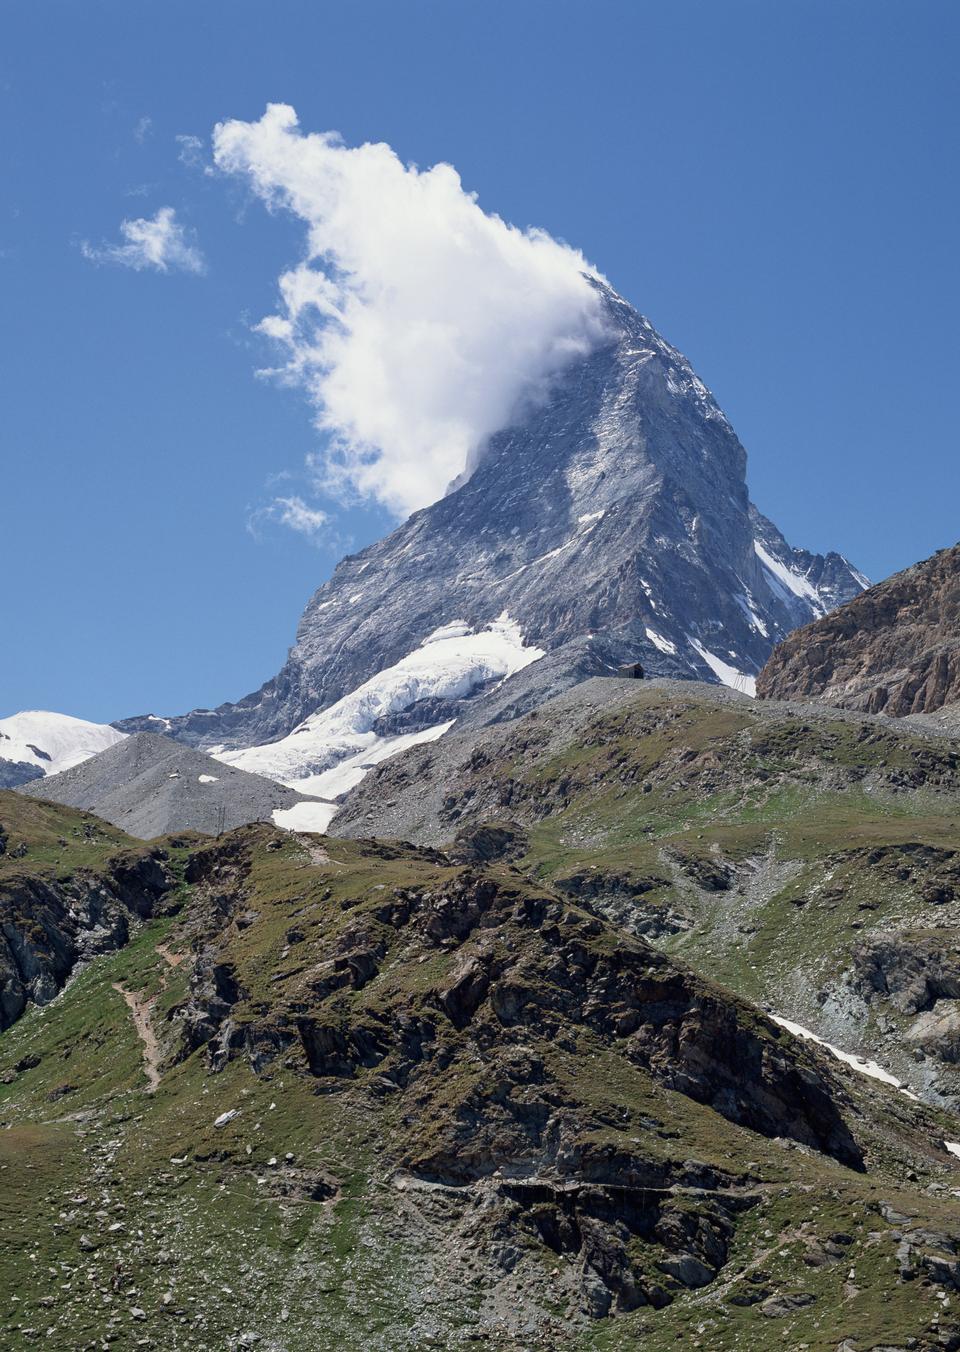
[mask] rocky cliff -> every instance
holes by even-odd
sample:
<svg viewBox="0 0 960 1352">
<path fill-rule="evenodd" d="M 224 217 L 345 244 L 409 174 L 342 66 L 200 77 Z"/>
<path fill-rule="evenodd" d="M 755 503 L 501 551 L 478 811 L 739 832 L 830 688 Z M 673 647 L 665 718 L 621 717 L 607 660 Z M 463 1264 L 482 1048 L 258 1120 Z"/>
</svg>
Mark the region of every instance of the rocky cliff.
<svg viewBox="0 0 960 1352">
<path fill-rule="evenodd" d="M 42 803 L 30 805 L 11 792 L 0 792 L 0 1031 L 18 1020 L 28 1005 L 45 1006 L 57 996 L 78 965 L 126 945 L 134 924 L 160 912 L 177 884 L 164 849 L 128 849 L 129 839 L 94 818 Z"/>
<path fill-rule="evenodd" d="M 802 699 L 896 717 L 934 712 L 960 700 L 960 549 L 959 545 L 942 551 L 875 586 L 832 613 L 792 633 L 774 651 L 757 679 L 757 693 L 760 698 Z"/>
<path fill-rule="evenodd" d="M 257 824 L 212 841 L 167 842 L 179 872 L 178 910 L 132 925 L 127 944 L 90 962 L 49 1008 L 28 1008 L 0 1042 L 0 1284 L 15 1294 L 3 1334 L 13 1352 L 44 1342 L 53 1347 L 275 1348 L 295 1352 L 411 1352 L 426 1347 L 585 1352 L 641 1346 L 657 1352 L 698 1343 L 718 1351 L 841 1346 L 852 1330 L 863 1347 L 957 1348 L 960 1328 L 950 1305 L 960 1285 L 960 1230 L 951 1196 L 959 1122 L 866 1077 L 597 912 L 596 898 L 546 885 L 504 863 L 459 863 L 436 849 L 290 835 Z M 503 832 L 473 841 L 480 854 L 502 847 Z M 23 859 L 42 863 L 35 834 Z"/>
</svg>

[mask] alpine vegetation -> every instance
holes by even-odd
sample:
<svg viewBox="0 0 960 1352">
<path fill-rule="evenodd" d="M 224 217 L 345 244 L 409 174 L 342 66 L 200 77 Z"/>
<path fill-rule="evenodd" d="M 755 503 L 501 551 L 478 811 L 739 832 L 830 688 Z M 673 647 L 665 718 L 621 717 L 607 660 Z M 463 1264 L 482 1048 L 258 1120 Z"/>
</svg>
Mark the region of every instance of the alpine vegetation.
<svg viewBox="0 0 960 1352">
<path fill-rule="evenodd" d="M 137 453 L 151 468 L 122 513 L 75 511 L 80 545 L 65 554 L 55 492 L 7 495 L 44 547 L 19 550 L 6 599 L 45 568 L 48 594 L 8 622 L 10 667 L 43 636 L 43 673 L 29 701 L 71 661 L 110 707 L 99 635 L 127 623 L 121 661 L 140 698 L 183 657 L 193 701 L 215 689 L 205 659 L 263 639 L 270 611 L 308 597 L 287 656 L 252 694 L 175 716 L 152 713 L 101 724 L 35 710 L 0 719 L 0 1344 L 5 1351 L 336 1352 L 621 1352 L 960 1351 L 960 545 L 875 586 L 839 551 L 797 548 L 754 504 L 739 435 L 693 365 L 572 246 L 486 211 L 449 164 L 410 164 L 390 146 L 301 130 L 292 107 L 276 103 L 257 120 L 218 123 L 195 212 L 217 285 L 176 285 L 144 273 L 204 272 L 204 255 L 171 206 L 122 223 L 120 241 L 68 254 L 84 287 L 117 292 L 155 358 L 176 332 L 181 367 L 162 384 L 131 341 L 130 389 L 147 376 L 176 416 L 151 427 L 137 402 Z M 259 399 L 271 429 L 261 439 L 244 353 L 232 355 L 240 393 L 178 462 L 173 438 L 204 414 L 189 376 L 216 376 L 217 355 L 180 306 L 206 294 L 238 314 L 257 235 L 276 236 L 282 212 L 295 261 L 253 280 L 279 298 L 255 327 L 293 401 L 307 473 L 281 472 L 252 508 L 241 470 L 252 443 L 273 445 L 274 396 Z M 129 541 L 107 560 L 117 573 L 151 552 L 163 587 L 138 589 L 136 615 L 106 601 L 85 545 L 108 518 Z M 137 107 L 124 122 L 131 167 L 160 140 L 164 108 Z M 290 585 L 281 588 L 249 535 L 280 525 Z M 200 169 L 202 142 L 186 133 L 167 145 L 169 162 Z M 770 443 L 798 430 L 797 401 L 775 400 Z M 225 188 L 249 208 L 244 235 L 216 204 Z M 330 573 L 308 547 L 356 538 Z M 199 595 L 207 623 L 199 643 L 183 617 Z M 218 511 L 232 523 L 223 550 L 205 538 Z M 146 324 L 152 292 L 181 324 Z M 642 115 L 630 133 L 648 152 L 656 122 Z M 830 491 L 810 463 L 801 464 L 822 508 Z M 136 196 L 169 191 L 137 170 Z M 125 402 L 116 362 L 101 386 Z M 230 660 L 230 694 L 249 686 Z M 218 249 L 216 210 L 234 245 Z"/>
</svg>

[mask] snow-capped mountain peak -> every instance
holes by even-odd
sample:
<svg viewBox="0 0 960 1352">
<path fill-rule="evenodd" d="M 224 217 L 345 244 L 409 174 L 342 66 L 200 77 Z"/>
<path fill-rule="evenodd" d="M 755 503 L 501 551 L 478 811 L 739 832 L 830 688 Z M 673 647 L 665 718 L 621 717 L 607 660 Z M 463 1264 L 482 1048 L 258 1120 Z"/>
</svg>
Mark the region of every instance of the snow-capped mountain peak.
<svg viewBox="0 0 960 1352">
<path fill-rule="evenodd" d="M 95 755 L 122 740 L 126 734 L 108 725 L 94 723 L 67 715 L 47 711 L 32 710 L 20 712 L 0 720 L 0 787 L 10 787 L 67 769 Z"/>
<path fill-rule="evenodd" d="M 605 308 L 607 339 L 564 369 L 539 404 L 492 438 L 470 474 L 441 499 L 411 516 L 390 535 L 343 561 L 307 605 L 286 663 L 276 678 L 241 701 L 171 719 L 165 729 L 171 735 L 269 774 L 265 761 L 318 733 L 349 738 L 384 735 L 384 726 L 358 731 L 357 720 L 371 697 L 376 718 L 393 719 L 390 735 L 427 733 L 463 711 L 463 699 L 422 694 L 398 723 L 398 709 L 380 709 L 367 684 L 453 639 L 478 638 L 507 613 L 523 635 L 522 646 L 547 655 L 527 672 L 514 674 L 508 686 L 523 689 L 524 708 L 586 676 L 612 672 L 624 663 L 640 663 L 649 674 L 728 683 L 747 692 L 774 645 L 794 629 L 861 591 L 865 581 L 839 554 L 818 555 L 795 549 L 750 503 L 746 482 L 746 452 L 705 384 L 641 314 L 598 282 Z M 137 718 L 118 725 L 127 731 L 150 730 L 149 722 Z M 321 776 L 334 767 L 325 761 L 308 772 Z"/>
</svg>

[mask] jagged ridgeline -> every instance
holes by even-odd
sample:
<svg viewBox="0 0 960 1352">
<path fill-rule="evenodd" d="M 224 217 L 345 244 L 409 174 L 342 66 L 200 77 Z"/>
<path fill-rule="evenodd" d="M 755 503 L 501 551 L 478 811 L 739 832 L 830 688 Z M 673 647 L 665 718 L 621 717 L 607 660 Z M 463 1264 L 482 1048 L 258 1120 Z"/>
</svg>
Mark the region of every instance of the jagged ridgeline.
<svg viewBox="0 0 960 1352">
<path fill-rule="evenodd" d="M 525 646 L 548 654 L 528 672 L 529 700 L 632 661 L 654 674 L 748 686 L 783 636 L 860 592 L 867 582 L 842 556 L 794 550 L 748 500 L 745 451 L 718 405 L 686 361 L 626 302 L 602 286 L 608 337 L 591 354 L 562 371 L 545 403 L 527 411 L 519 423 L 495 435 L 471 477 L 377 543 L 343 560 L 305 609 L 289 658 L 276 678 L 240 702 L 164 720 L 151 716 L 118 722 L 123 731 L 160 731 L 205 749 L 250 747 L 275 740 L 340 701 L 453 623 L 481 630 L 506 615 L 518 626 Z M 481 668 L 443 691 L 443 708 L 429 701 L 407 713 L 407 731 L 452 718 L 485 679 Z"/>
<path fill-rule="evenodd" d="M 465 832 L 454 850 L 294 835 L 261 823 L 212 840 L 180 835 L 142 845 L 85 813 L 0 793 L 5 1032 L 0 1043 L 0 1285 L 19 1297 L 5 1308 L 4 1346 L 98 1347 L 349 1349 L 442 1347 L 723 1348 L 956 1345 L 947 1295 L 957 1277 L 956 1161 L 945 1146 L 957 1119 L 847 1068 L 744 1001 L 608 918 L 587 885 L 544 881 L 496 856 L 525 848 L 514 827 Z M 688 838 L 687 873 L 709 892 L 711 855 Z"/>
</svg>

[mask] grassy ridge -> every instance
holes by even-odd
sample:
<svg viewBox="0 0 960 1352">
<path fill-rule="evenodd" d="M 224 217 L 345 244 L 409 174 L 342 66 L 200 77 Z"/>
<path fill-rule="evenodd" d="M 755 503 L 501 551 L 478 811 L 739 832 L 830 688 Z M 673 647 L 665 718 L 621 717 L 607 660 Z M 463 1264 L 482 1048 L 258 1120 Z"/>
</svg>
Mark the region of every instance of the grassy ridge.
<svg viewBox="0 0 960 1352">
<path fill-rule="evenodd" d="M 960 1120 L 853 1074 L 775 1029 L 752 1007 L 653 952 L 635 969 L 647 1003 L 637 1034 L 610 1032 L 627 1014 L 610 976 L 646 951 L 623 922 L 631 915 L 672 915 L 656 943 L 735 991 L 809 1023 L 832 1013 L 817 994 L 841 989 L 854 946 L 875 929 L 948 931 L 956 903 L 927 897 L 951 889 L 960 783 L 956 759 L 935 745 L 839 721 L 823 725 L 639 689 L 631 709 L 589 720 L 568 743 L 532 719 L 457 778 L 453 793 L 479 820 L 500 812 L 528 834 L 520 871 L 499 863 L 469 869 L 434 851 L 246 828 L 217 841 L 161 841 L 178 884 L 162 917 L 133 923 L 130 944 L 79 969 L 60 996 L 0 1035 L 0 1341 L 4 1347 L 318 1350 L 447 1347 L 755 1350 L 947 1346 L 960 1336 L 948 1294 L 960 1277 L 960 1167 L 941 1142 L 960 1139 Z M 676 1069 L 710 1041 L 698 1001 L 765 1058 L 827 1084 L 864 1149 L 864 1173 L 789 1138 L 763 1134 L 731 1119 L 721 1092 L 706 1102 L 676 1087 Z M 0 880 L 108 872 L 119 855 L 146 849 L 87 815 L 7 794 L 0 797 L 6 844 Z M 713 1234 L 728 1237 L 719 1273 L 700 1288 L 669 1272 L 678 1255 L 708 1254 Z M 123 991 L 140 1003 L 160 1044 L 160 1085 L 149 1094 L 141 1042 Z M 631 1306 L 622 1291 L 603 1314 L 617 1264 L 663 1307 Z M 678 1019 L 674 1046 L 649 1036 Z M 630 1226 L 626 1217 L 638 1206 L 653 1219 Z M 578 963 L 603 975 L 581 982 Z"/>
</svg>

